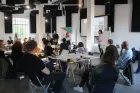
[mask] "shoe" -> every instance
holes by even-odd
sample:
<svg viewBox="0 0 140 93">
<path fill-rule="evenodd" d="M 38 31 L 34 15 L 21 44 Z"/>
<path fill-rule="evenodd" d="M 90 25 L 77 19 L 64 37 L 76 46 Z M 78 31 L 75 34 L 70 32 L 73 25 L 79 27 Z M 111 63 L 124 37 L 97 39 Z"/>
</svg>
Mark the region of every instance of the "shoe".
<svg viewBox="0 0 140 93">
<path fill-rule="evenodd" d="M 72 89 L 79 92 L 83 92 L 83 88 L 78 86 L 76 87 L 75 87 Z"/>
</svg>

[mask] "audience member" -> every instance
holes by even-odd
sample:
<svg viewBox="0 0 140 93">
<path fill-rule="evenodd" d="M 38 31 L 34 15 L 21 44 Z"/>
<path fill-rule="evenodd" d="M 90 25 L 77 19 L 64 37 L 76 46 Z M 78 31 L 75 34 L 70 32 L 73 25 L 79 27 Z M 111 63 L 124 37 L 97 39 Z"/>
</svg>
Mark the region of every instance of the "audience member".
<svg viewBox="0 0 140 93">
<path fill-rule="evenodd" d="M 59 37 L 59 36 L 56 31 L 54 31 L 53 38 L 57 39 L 58 41 Z"/>
<path fill-rule="evenodd" d="M 31 41 L 32 39 L 33 38 L 29 37 L 28 41 Z"/>
<path fill-rule="evenodd" d="M 15 33 L 14 40 L 14 42 L 19 41 L 18 35 L 19 34 Z"/>
<path fill-rule="evenodd" d="M 91 80 L 88 79 L 90 79 L 89 76 L 90 78 L 89 72 L 90 70 L 85 70 L 84 74 L 83 74 L 81 83 L 76 87 L 72 88 L 75 90 L 79 92 L 83 92 L 83 88 L 82 88 L 86 82 L 88 87 L 88 88 L 90 92 L 89 93 L 112 93 L 114 88 L 115 84 L 115 82 L 116 82 L 118 78 L 118 74 L 119 74 L 117 69 L 115 67 L 115 61 L 116 59 L 114 51 L 110 46 L 103 56 L 102 60 L 102 64 L 98 65 L 100 66 L 92 67 L 91 69 Z M 110 83 L 113 82 L 114 82 L 114 84 L 110 86 L 114 87 L 113 88 L 112 90 L 108 85 L 110 81 Z M 94 90 L 91 92 L 92 88 L 95 84 Z M 111 92 L 108 92 L 109 91 Z"/>
<path fill-rule="evenodd" d="M 4 41 L 2 40 L 0 40 L 0 58 L 5 58 L 4 49 Z"/>
<path fill-rule="evenodd" d="M 118 60 L 120 68 L 124 68 L 129 60 L 132 59 L 133 56 L 132 49 L 129 49 L 129 46 L 127 41 L 124 41 L 121 46 L 121 54 Z M 123 54 L 123 50 L 125 50 L 125 52 Z"/>
<path fill-rule="evenodd" d="M 21 71 L 22 70 L 21 67 L 21 60 L 23 56 L 24 53 L 22 51 L 22 43 L 19 41 L 17 41 L 17 43 L 16 41 L 12 47 L 12 51 L 11 56 L 13 63 L 14 70 L 17 72 L 17 71 Z"/>
<path fill-rule="evenodd" d="M 101 41 L 102 43 L 101 37 L 103 33 L 102 29 L 101 31 L 100 29 L 98 33 L 99 34 L 99 38 L 97 38 L 98 42 L 98 47 L 101 54 L 100 53 L 100 58 L 101 58 L 103 54 L 103 50 L 101 46 Z"/>
<path fill-rule="evenodd" d="M 51 45 L 58 45 L 58 40 L 55 38 L 54 38 L 50 40 Z"/>
<path fill-rule="evenodd" d="M 64 48 L 64 50 L 69 50 L 69 44 L 67 44 L 65 37 L 64 39 L 63 37 L 62 42 L 60 45 L 60 55 Z"/>
<path fill-rule="evenodd" d="M 50 42 L 51 38 L 51 37 L 49 33 L 47 33 L 47 38 L 46 36 L 47 40 L 49 40 Z"/>
<path fill-rule="evenodd" d="M 7 42 L 9 45 L 14 43 L 13 42 L 13 41 L 11 36 L 9 36 L 9 40 Z"/>
<path fill-rule="evenodd" d="M 45 55 L 50 56 L 52 56 L 54 54 L 55 55 L 54 49 L 51 47 L 51 45 L 50 41 L 46 40 L 44 42 L 45 47 L 44 50 Z"/>
<path fill-rule="evenodd" d="M 70 36 L 68 31 L 66 34 L 66 38 L 65 36 L 68 46 L 69 45 L 71 44 L 70 40 Z"/>
<path fill-rule="evenodd" d="M 78 53 L 82 53 L 83 54 L 88 52 L 86 48 L 85 48 L 83 43 L 81 42 L 79 42 L 78 47 Z"/>
<path fill-rule="evenodd" d="M 24 38 L 23 46 L 23 50 L 24 50 L 27 43 L 27 38 Z"/>
<path fill-rule="evenodd" d="M 109 39 L 108 42 L 109 45 L 106 49 L 107 52 L 111 47 L 113 51 L 114 49 L 115 56 L 117 61 L 119 57 L 119 55 L 118 50 L 116 46 L 114 45 L 113 44 L 113 40 L 111 39 Z"/>
<path fill-rule="evenodd" d="M 65 74 L 60 72 L 60 73 L 58 72 L 50 73 L 50 70 L 46 67 L 45 66 L 43 62 L 35 55 L 36 53 L 37 43 L 34 41 L 32 40 L 28 42 L 26 46 L 26 49 L 27 53 L 23 56 L 22 61 L 22 65 L 25 71 L 32 81 L 33 82 L 37 84 L 38 84 L 38 82 L 35 76 L 38 76 L 39 78 L 42 82 L 42 84 L 47 84 L 51 82 L 55 82 L 54 87 L 53 86 L 54 93 L 61 93 L 59 92 L 61 87 L 62 87 L 62 84 L 65 78 Z"/>
</svg>

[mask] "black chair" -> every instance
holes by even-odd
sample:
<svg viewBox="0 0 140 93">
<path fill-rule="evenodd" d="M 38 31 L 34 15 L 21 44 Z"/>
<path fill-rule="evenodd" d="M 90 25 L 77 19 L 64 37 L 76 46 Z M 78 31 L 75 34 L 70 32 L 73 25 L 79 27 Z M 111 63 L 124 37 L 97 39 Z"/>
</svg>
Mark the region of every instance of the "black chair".
<svg viewBox="0 0 140 93">
<path fill-rule="evenodd" d="M 132 60 L 129 60 L 126 65 L 125 68 L 119 70 L 120 77 L 121 76 L 122 76 L 126 82 L 130 84 L 131 86 L 134 82 L 133 81 L 133 72 L 132 68 L 133 70 L 132 65 Z"/>
</svg>

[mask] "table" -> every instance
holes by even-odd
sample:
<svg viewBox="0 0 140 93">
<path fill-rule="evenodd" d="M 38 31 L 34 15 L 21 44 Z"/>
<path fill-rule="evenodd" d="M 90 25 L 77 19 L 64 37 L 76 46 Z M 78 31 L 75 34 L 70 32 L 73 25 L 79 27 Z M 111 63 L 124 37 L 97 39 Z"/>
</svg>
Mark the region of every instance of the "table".
<svg viewBox="0 0 140 93">
<path fill-rule="evenodd" d="M 8 51 L 3 52 L 6 54 L 11 54 L 12 50 L 8 50 Z"/>
</svg>

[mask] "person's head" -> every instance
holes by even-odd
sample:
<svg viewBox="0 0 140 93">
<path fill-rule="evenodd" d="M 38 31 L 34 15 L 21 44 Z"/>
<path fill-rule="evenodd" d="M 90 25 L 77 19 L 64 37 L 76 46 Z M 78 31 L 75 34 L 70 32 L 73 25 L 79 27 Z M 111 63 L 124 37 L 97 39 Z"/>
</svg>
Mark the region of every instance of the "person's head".
<svg viewBox="0 0 140 93">
<path fill-rule="evenodd" d="M 4 41 L 2 40 L 0 40 L 0 48 L 4 48 Z"/>
<path fill-rule="evenodd" d="M 57 39 L 55 38 L 54 37 L 53 42 L 57 42 Z"/>
<path fill-rule="evenodd" d="M 33 54 L 35 55 L 37 51 L 37 43 L 33 40 L 29 40 L 31 41 L 28 41 L 25 47 L 25 49 L 28 53 Z"/>
<path fill-rule="evenodd" d="M 84 44 L 81 42 L 79 42 L 78 45 L 78 47 L 84 47 Z"/>
<path fill-rule="evenodd" d="M 65 37 L 64 39 L 63 37 L 62 42 L 65 43 L 66 41 Z"/>
<path fill-rule="evenodd" d="M 12 51 L 22 51 L 22 43 L 20 41 L 16 41 L 13 45 L 12 47 Z"/>
<path fill-rule="evenodd" d="M 18 37 L 18 35 L 19 34 L 15 33 L 15 37 Z"/>
<path fill-rule="evenodd" d="M 122 48 L 124 49 L 128 49 L 129 44 L 127 43 L 129 42 L 125 41 L 122 43 Z"/>
<path fill-rule="evenodd" d="M 29 41 L 32 40 L 30 36 L 29 38 Z"/>
<path fill-rule="evenodd" d="M 45 46 L 50 46 L 50 42 L 48 40 L 44 40 L 43 43 Z"/>
<path fill-rule="evenodd" d="M 27 38 L 24 38 L 24 42 L 27 42 Z"/>
<path fill-rule="evenodd" d="M 99 34 L 103 34 L 103 31 L 101 30 L 98 31 Z"/>
<path fill-rule="evenodd" d="M 112 45 L 113 44 L 113 40 L 111 39 L 109 39 L 108 42 L 109 45 Z"/>
<path fill-rule="evenodd" d="M 115 53 L 113 49 L 109 47 L 109 48 L 105 53 L 103 56 L 102 60 L 103 62 L 111 65 L 115 65 L 116 57 L 115 58 Z"/>
<path fill-rule="evenodd" d="M 9 36 L 9 40 L 12 40 L 12 38 L 13 37 Z"/>
</svg>

